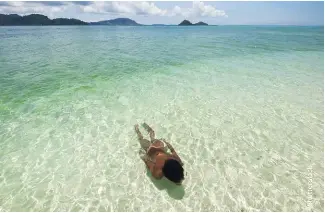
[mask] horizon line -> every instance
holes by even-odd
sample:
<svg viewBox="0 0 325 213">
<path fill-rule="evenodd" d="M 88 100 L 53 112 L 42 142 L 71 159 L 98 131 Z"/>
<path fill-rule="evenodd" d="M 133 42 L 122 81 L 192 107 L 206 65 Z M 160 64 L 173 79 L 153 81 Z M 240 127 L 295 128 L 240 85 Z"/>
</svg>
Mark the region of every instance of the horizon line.
<svg viewBox="0 0 325 213">
<path fill-rule="evenodd" d="M 123 17 L 108 19 L 96 21 L 86 21 L 76 18 L 61 18 L 63 17 L 57 18 L 50 18 L 49 16 L 39 13 L 33 13 L 24 15 L 20 15 L 16 13 L 10 13 L 4 14 L 6 13 L 0 13 L 0 15 L 18 15 L 22 17 L 32 15 L 42 15 L 52 20 L 55 19 L 74 19 L 90 24 L 88 23 L 93 23 L 98 22 L 111 20 L 118 19 L 128 19 L 133 21 L 140 25 L 137 26 L 149 26 L 156 25 L 173 26 L 177 26 L 180 24 L 163 24 L 159 23 L 147 24 L 143 24 L 139 23 L 133 19 L 125 17 Z M 304 26 L 306 27 L 311 26 L 324 27 L 324 23 L 323 25 L 317 24 L 209 24 L 204 26 L 299 26 L 303 27 Z M 18 25 L 0 25 L 1 26 L 20 26 Z M 91 25 L 94 26 L 112 26 L 110 25 Z M 20 25 L 23 26 L 39 26 L 37 25 Z M 185 18 L 185 19 L 182 21 L 189 20 Z M 41 26 L 45 26 L 43 25 L 38 25 Z M 65 25 L 60 25 L 63 26 Z"/>
</svg>

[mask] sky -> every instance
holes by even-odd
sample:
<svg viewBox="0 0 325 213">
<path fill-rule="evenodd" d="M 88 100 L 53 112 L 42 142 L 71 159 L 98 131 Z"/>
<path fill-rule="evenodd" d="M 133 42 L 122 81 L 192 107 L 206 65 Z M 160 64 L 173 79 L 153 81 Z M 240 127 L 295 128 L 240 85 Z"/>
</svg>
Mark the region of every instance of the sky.
<svg viewBox="0 0 325 213">
<path fill-rule="evenodd" d="M 278 2 L 232 2 L 228 1 L 204 2 L 194 1 L 196 2 L 179 2 L 175 1 L 171 2 L 152 2 L 139 1 L 127 2 L 123 1 L 119 2 L 87 1 L 77 1 L 73 2 L 63 1 L 16 2 L 12 1 L 0 1 L 0 13 L 5 14 L 13 14 L 26 15 L 35 13 L 45 15 L 51 18 L 74 18 L 89 22 L 94 21 L 106 20 L 121 17 L 130 18 L 141 24 L 179 24 L 182 20 L 186 19 L 192 22 L 202 21 L 209 24 L 226 25 L 324 25 L 324 2 L 320 1 L 316 2 Z"/>
</svg>

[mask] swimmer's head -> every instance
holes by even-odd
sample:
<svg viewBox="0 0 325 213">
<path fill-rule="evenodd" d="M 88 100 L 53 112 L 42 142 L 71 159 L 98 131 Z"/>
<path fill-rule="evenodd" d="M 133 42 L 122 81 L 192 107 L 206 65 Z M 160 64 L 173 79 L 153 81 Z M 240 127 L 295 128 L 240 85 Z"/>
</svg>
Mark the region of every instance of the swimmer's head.
<svg viewBox="0 0 325 213">
<path fill-rule="evenodd" d="M 181 184 L 184 179 L 184 170 L 182 166 L 177 160 L 173 159 L 168 159 L 170 160 L 166 160 L 163 169 L 162 167 L 162 171 L 165 177 L 169 180 L 177 184 Z"/>
</svg>

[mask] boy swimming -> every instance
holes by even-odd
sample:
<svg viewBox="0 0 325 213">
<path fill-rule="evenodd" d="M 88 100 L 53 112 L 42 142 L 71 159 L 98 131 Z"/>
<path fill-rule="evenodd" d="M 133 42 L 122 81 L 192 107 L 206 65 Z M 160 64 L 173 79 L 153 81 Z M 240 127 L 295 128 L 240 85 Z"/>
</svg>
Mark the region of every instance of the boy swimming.
<svg viewBox="0 0 325 213">
<path fill-rule="evenodd" d="M 144 139 L 139 129 L 138 123 L 135 126 L 135 130 L 138 136 L 141 147 L 145 150 L 146 154 L 140 157 L 145 163 L 150 171 L 153 177 L 157 179 L 162 179 L 160 178 L 165 177 L 176 184 L 180 185 L 184 179 L 184 173 L 183 164 L 180 158 L 170 143 L 167 142 L 163 139 L 159 140 L 155 138 L 155 133 L 153 129 L 144 122 L 143 126 L 148 132 L 150 136 L 150 140 Z M 166 152 L 165 143 L 167 147 L 172 152 L 170 154 Z"/>
</svg>

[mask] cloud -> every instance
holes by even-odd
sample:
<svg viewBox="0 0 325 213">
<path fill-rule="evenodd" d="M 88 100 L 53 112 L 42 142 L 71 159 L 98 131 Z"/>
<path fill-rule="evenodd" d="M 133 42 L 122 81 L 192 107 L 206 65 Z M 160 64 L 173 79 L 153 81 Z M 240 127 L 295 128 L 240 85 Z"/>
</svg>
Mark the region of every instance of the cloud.
<svg viewBox="0 0 325 213">
<path fill-rule="evenodd" d="M 158 15 L 162 16 L 166 14 L 168 10 L 164 10 L 157 7 L 154 3 L 144 2 L 115 2 L 117 1 L 111 2 L 101 2 L 97 1 L 99 2 L 92 2 L 91 4 L 85 5 L 80 5 L 81 10 L 85 12 L 94 13 L 113 13 L 131 15 Z"/>
<path fill-rule="evenodd" d="M 34 3 L 43 5 L 48 6 L 61 6 L 66 5 L 66 2 L 54 1 L 48 1 L 40 2 L 34 1 L 36 2 L 31 1 L 30 3 Z"/>
<path fill-rule="evenodd" d="M 72 2 L 68 2 L 75 5 L 80 5 L 85 6 L 89 5 L 93 3 L 92 1 L 70 1 Z"/>
<path fill-rule="evenodd" d="M 193 1 L 192 8 L 180 8 L 179 6 L 175 6 L 172 11 L 171 14 L 172 15 L 179 15 L 187 18 L 202 17 L 228 17 L 225 11 L 216 9 L 216 8 L 210 5 L 206 5 L 202 2 L 196 2 L 198 1 L 194 2 Z"/>
<path fill-rule="evenodd" d="M 0 7 L 3 6 L 10 6 L 9 3 L 5 2 L 0 2 Z"/>
<path fill-rule="evenodd" d="M 0 13 L 5 13 L 7 14 L 12 13 L 16 13 L 22 15 L 34 13 L 39 13 L 48 15 L 52 15 L 54 13 L 61 12 L 67 9 L 67 4 L 64 2 L 37 2 L 31 1 L 33 2 L 3 2 L 3 4 L 0 4 Z"/>
<path fill-rule="evenodd" d="M 89 1 L 77 1 L 73 2 L 69 1 L 65 2 L 55 1 L 41 2 L 34 1 L 30 2 L 0 2 L 0 13 L 17 13 L 22 15 L 34 13 L 40 13 L 51 16 L 56 13 L 64 11 L 71 7 L 78 10 L 82 13 L 112 14 L 127 16 L 133 16 L 137 15 L 146 16 L 179 16 L 187 18 L 206 17 L 227 17 L 225 11 L 216 9 L 214 6 L 209 5 L 202 2 L 193 2 L 192 7 L 188 8 L 183 8 L 176 6 L 172 9 L 169 10 L 160 8 L 152 2 L 124 2 L 112 1 L 114 2 L 97 1 L 93 2 Z"/>
<path fill-rule="evenodd" d="M 210 5 L 206 5 L 202 2 L 193 2 L 192 7 L 190 8 L 183 8 L 176 6 L 170 11 L 157 7 L 154 3 L 144 2 L 119 2 L 113 1 L 115 2 L 94 2 L 83 5 L 80 5 L 81 11 L 89 13 L 110 13 L 130 15 L 146 15 L 169 16 L 182 16 L 187 18 L 202 17 L 227 17 L 225 11 L 216 9 L 216 8 Z"/>
</svg>

